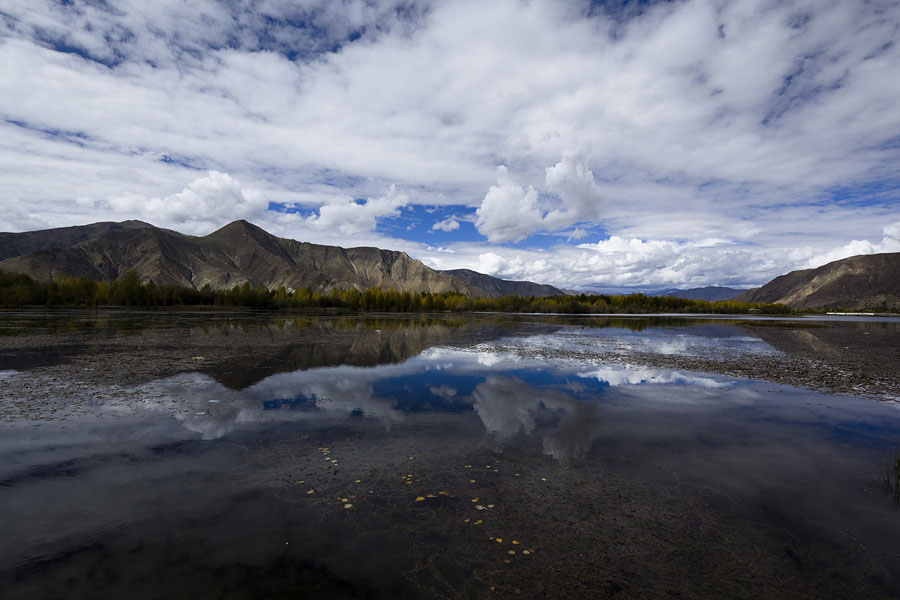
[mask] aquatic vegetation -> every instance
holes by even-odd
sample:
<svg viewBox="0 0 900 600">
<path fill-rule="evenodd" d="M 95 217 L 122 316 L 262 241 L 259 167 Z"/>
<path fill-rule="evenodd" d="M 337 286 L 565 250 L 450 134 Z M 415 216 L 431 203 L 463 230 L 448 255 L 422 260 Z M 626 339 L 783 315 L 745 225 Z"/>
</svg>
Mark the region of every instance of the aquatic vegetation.
<svg viewBox="0 0 900 600">
<path fill-rule="evenodd" d="M 889 499 L 890 503 L 894 506 L 900 508 L 900 449 L 895 454 L 882 469 L 880 476 L 882 490 Z"/>
</svg>

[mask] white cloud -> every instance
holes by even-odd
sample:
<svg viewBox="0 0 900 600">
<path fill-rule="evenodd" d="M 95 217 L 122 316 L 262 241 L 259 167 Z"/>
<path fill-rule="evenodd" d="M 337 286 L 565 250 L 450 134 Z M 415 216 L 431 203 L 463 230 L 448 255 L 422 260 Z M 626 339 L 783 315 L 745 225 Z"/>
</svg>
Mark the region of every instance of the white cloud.
<svg viewBox="0 0 900 600">
<path fill-rule="evenodd" d="M 893 252 L 900 252 L 900 220 L 883 228 L 883 236 L 880 242 L 872 242 L 868 240 L 853 240 L 847 244 L 824 253 L 818 254 L 808 259 L 801 268 L 815 268 L 834 261 L 857 255 Z"/>
<path fill-rule="evenodd" d="M 562 228 L 583 220 L 599 221 L 601 217 L 602 194 L 595 181 L 593 173 L 584 162 L 580 161 L 571 153 L 567 153 L 559 163 L 552 167 L 546 169 L 546 186 L 552 192 L 559 195 L 565 206 L 558 218 L 560 222 L 556 226 Z"/>
<path fill-rule="evenodd" d="M 108 198 L 108 204 L 119 214 L 138 217 L 156 224 L 179 227 L 191 231 L 219 225 L 238 219 L 257 219 L 267 211 L 268 202 L 261 193 L 255 190 L 243 188 L 238 180 L 225 173 L 210 170 L 207 175 L 196 179 L 180 192 L 163 198 L 146 198 L 136 194 Z"/>
<path fill-rule="evenodd" d="M 0 231 L 5 232 L 17 232 L 34 230 L 47 228 L 49 226 L 48 221 L 40 215 L 32 213 L 25 213 L 18 206 L 13 205 L 6 206 L 0 214 Z"/>
<path fill-rule="evenodd" d="M 443 220 L 436 222 L 432 225 L 432 230 L 439 230 L 449 232 L 459 229 L 460 225 L 456 217 L 451 216 Z"/>
<path fill-rule="evenodd" d="M 559 197 L 540 206 L 538 192 L 531 186 L 525 189 L 515 183 L 504 165 L 497 168 L 498 185 L 490 187 L 476 213 L 476 228 L 492 242 L 517 242 L 539 231 L 559 231 L 585 220 L 599 221 L 602 196 L 591 170 L 571 153 L 565 153 L 562 160 L 555 165 L 546 169 L 545 183 L 548 190 Z"/>
<path fill-rule="evenodd" d="M 607 365 L 591 371 L 579 373 L 578 377 L 589 378 L 595 378 L 602 382 L 606 382 L 611 386 L 637 385 L 649 383 L 658 384 L 668 384 L 672 383 L 687 384 L 710 388 L 719 388 L 730 387 L 729 383 L 708 377 L 699 376 L 674 370 L 654 369 L 640 366 L 626 365 Z"/>
<path fill-rule="evenodd" d="M 476 228 L 492 242 L 515 242 L 520 241 L 535 231 L 541 228 L 544 218 L 537 204 L 538 195 L 535 189 L 529 186 L 527 190 L 518 185 L 511 179 L 505 166 L 497 168 L 498 185 L 491 186 L 480 206 L 476 211 Z"/>
<path fill-rule="evenodd" d="M 337 231 L 345 235 L 353 235 L 361 233 L 374 231 L 378 218 L 396 216 L 400 214 L 399 209 L 409 203 L 409 197 L 397 191 L 396 187 L 392 185 L 379 198 L 369 198 L 363 203 L 358 203 L 349 197 L 344 197 L 332 203 L 322 206 L 319 210 L 319 214 L 311 216 L 306 219 L 307 223 L 317 229 L 329 231 Z"/>
<path fill-rule="evenodd" d="M 900 128 L 900 44 L 895 44 L 900 8 L 896 3 L 746 0 L 738 3 L 662 2 L 616 24 L 602 15 L 586 18 L 581 6 L 547 0 L 481 2 L 457 0 L 435 3 L 341 1 L 172 4 L 123 1 L 112 11 L 97 3 L 8 0 L 0 17 L 0 116 L 0 206 L 6 228 L 31 228 L 135 217 L 199 233 L 231 218 L 251 218 L 285 236 L 334 242 L 334 235 L 354 235 L 354 242 L 415 250 L 436 264 L 478 264 L 479 255 L 494 252 L 496 272 L 543 277 L 545 281 L 621 284 L 664 283 L 682 277 L 692 282 L 757 281 L 843 253 L 891 248 L 896 236 L 877 237 L 881 226 L 899 219 L 895 196 Z M 400 204 L 379 195 L 392 183 L 416 194 L 407 203 L 467 205 L 489 244 L 452 246 L 453 256 L 375 233 L 379 218 L 391 217 Z M 639 241 L 613 252 L 610 247 L 510 251 L 492 244 L 525 240 L 535 232 L 591 231 L 591 222 L 616 239 Z M 245 184 L 237 197 L 224 190 L 191 190 L 200 197 L 226 196 L 187 215 L 182 197 L 166 204 L 201 168 L 227 173 Z M 267 199 L 317 211 L 313 218 L 272 213 L 248 189 Z M 707 249 L 697 242 L 711 237 L 735 243 Z"/>
</svg>

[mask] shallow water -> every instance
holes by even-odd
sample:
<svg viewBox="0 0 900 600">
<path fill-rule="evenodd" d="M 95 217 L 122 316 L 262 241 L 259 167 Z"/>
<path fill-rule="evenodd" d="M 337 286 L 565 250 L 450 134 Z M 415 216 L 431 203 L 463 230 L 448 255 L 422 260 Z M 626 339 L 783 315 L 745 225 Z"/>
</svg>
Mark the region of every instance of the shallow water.
<svg viewBox="0 0 900 600">
<path fill-rule="evenodd" d="M 900 403 L 818 392 L 763 380 L 667 366 L 646 359 L 652 355 L 664 362 L 724 357 L 741 361 L 848 360 L 867 350 L 875 362 L 896 359 L 897 321 L 792 323 L 777 327 L 704 319 L 427 318 L 327 318 L 232 314 L 164 314 L 115 312 L 107 315 L 8 313 L 4 323 L 0 378 L 0 593 L 4 598 L 319 597 L 772 597 L 893 597 L 900 586 L 900 508 L 887 469 L 900 454 Z"/>
</svg>

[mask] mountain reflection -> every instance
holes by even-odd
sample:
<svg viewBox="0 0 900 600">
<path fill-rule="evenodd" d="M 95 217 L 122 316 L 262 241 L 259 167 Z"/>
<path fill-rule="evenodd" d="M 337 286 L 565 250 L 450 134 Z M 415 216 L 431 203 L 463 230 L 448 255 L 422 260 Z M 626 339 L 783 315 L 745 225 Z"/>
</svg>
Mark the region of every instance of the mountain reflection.
<svg viewBox="0 0 900 600">
<path fill-rule="evenodd" d="M 621 365 L 602 365 L 587 371 L 577 364 L 560 363 L 551 370 L 537 362 L 503 353 L 466 351 L 449 348 L 433 348 L 401 363 L 364 367 L 344 365 L 274 374 L 242 390 L 234 390 L 201 373 L 182 374 L 141 387 L 134 391 L 146 409 L 169 416 L 205 440 L 220 439 L 235 430 L 272 422 L 293 422 L 308 428 L 339 426 L 353 417 L 357 426 L 373 427 L 386 432 L 412 418 L 471 419 L 479 419 L 485 433 L 502 446 L 518 438 L 538 437 L 544 454 L 556 459 L 584 459 L 607 426 L 610 417 L 602 417 L 605 390 L 615 387 L 633 388 L 657 385 L 718 389 L 730 386 L 729 381 L 671 370 Z"/>
<path fill-rule="evenodd" d="M 272 336 L 272 343 L 264 347 L 252 346 L 226 361 L 213 361 L 201 370 L 231 389 L 245 389 L 275 374 L 343 365 L 362 367 L 371 367 L 402 362 L 432 347 L 440 345 L 462 345 L 495 340 L 506 336 L 556 331 L 560 327 L 554 324 L 522 323 L 507 319 L 397 318 L 381 320 L 375 319 L 344 318 L 324 320 L 295 320 L 281 327 L 290 327 L 290 334 L 281 342 L 277 331 Z"/>
</svg>

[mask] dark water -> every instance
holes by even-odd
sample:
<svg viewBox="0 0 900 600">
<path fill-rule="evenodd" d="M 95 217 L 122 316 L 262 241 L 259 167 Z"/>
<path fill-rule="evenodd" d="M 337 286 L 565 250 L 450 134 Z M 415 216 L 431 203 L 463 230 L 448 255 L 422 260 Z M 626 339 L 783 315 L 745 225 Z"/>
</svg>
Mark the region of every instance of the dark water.
<svg viewBox="0 0 900 600">
<path fill-rule="evenodd" d="M 233 317 L 117 315 L 109 321 L 9 318 L 0 365 L 4 421 L 0 428 L 0 598 L 665 597 L 893 597 L 900 586 L 900 509 L 891 467 L 900 457 L 900 404 L 847 395 L 831 395 L 754 379 L 628 362 L 621 355 L 738 356 L 748 361 L 783 356 L 792 350 L 775 329 L 722 321 L 676 320 L 303 319 L 292 322 L 256 317 L 236 326 Z M 879 340 L 899 333 L 898 323 L 829 323 L 827 336 L 804 324 L 789 328 L 795 341 L 813 337 L 822 354 L 836 350 L 827 340 Z M 163 361 L 165 376 L 128 378 L 135 364 Z M 871 355 L 887 361 L 896 350 L 873 341 Z M 164 362 L 185 346 L 190 368 Z M 34 333 L 35 346 L 13 342 Z"/>
</svg>

